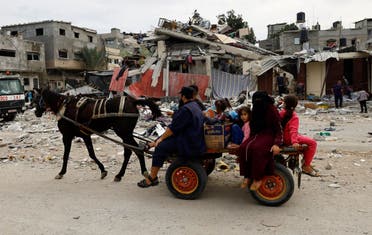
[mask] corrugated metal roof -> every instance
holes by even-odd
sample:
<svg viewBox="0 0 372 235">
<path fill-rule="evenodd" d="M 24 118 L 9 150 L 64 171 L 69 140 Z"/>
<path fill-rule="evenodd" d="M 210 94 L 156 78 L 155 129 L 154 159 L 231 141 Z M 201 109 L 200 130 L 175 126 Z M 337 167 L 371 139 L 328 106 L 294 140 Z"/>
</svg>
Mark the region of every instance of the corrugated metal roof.
<svg viewBox="0 0 372 235">
<path fill-rule="evenodd" d="M 327 60 L 331 58 L 336 58 L 334 59 L 339 60 L 339 53 L 337 52 L 323 52 L 325 51 L 316 53 L 315 54 L 310 56 L 306 55 L 300 57 L 304 59 L 304 63 L 308 63 L 313 61 L 322 62 Z"/>
<path fill-rule="evenodd" d="M 283 56 L 274 56 L 266 58 L 265 59 L 261 61 L 261 69 L 257 76 L 261 76 L 262 75 L 269 70 L 277 66 L 282 67 L 289 63 L 290 62 L 289 59 L 296 59 L 296 57 L 290 55 L 287 55 Z"/>
</svg>

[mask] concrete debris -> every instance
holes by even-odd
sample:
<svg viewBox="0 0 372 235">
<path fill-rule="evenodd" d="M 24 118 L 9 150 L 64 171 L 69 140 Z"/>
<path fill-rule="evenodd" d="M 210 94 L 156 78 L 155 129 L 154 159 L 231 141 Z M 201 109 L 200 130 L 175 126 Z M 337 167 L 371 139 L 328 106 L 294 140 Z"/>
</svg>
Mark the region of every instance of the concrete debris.
<svg viewBox="0 0 372 235">
<path fill-rule="evenodd" d="M 237 171 L 239 171 L 239 165 L 237 162 L 237 156 L 228 154 L 223 154 L 222 158 L 216 159 L 216 165 L 215 169 L 220 172 Z"/>
<path fill-rule="evenodd" d="M 341 188 L 341 186 L 340 185 L 336 183 L 331 183 L 333 184 L 329 184 L 328 187 L 335 188 Z"/>
<path fill-rule="evenodd" d="M 0 130 L 2 134 L 0 141 L 0 164 L 11 164 L 20 163 L 29 164 L 33 167 L 38 166 L 43 167 L 48 164 L 60 167 L 62 163 L 63 149 L 62 137 L 56 126 L 56 120 L 53 115 L 47 114 L 40 118 L 36 118 L 32 110 L 26 110 L 24 114 L 20 114 L 15 121 L 0 124 Z M 308 101 L 300 101 L 296 111 L 300 114 L 301 128 L 300 132 L 308 136 L 313 136 L 321 145 L 327 143 L 332 146 L 328 153 L 321 154 L 322 158 L 317 157 L 314 161 L 326 160 L 320 168 L 331 171 L 337 169 L 337 161 L 343 161 L 347 159 L 347 152 L 341 151 L 344 143 L 348 141 L 348 136 L 341 135 L 344 125 L 356 122 L 360 117 L 359 111 L 349 112 L 353 110 L 358 110 L 359 104 L 356 102 L 341 111 L 327 107 L 324 102 L 320 102 L 305 106 L 303 102 L 312 103 Z M 140 118 L 135 129 L 135 133 L 149 141 L 153 141 L 161 135 L 173 119 L 165 114 L 178 110 L 178 99 L 160 99 L 159 106 L 165 115 L 153 122 L 151 111 L 145 108 L 140 108 Z M 97 157 L 105 166 L 109 172 L 117 172 L 123 160 L 124 151 L 122 147 L 95 135 L 91 135 Z M 84 142 L 81 138 L 74 138 L 73 145 L 76 150 L 71 152 L 71 167 L 78 169 L 87 168 L 95 171 L 98 169 L 94 162 L 90 159 L 85 147 Z M 236 172 L 240 170 L 236 160 L 237 156 L 224 153 L 221 158 L 216 159 L 216 171 L 225 172 Z M 245 91 L 229 100 L 234 109 L 251 103 L 251 95 L 247 96 Z M 354 167 L 365 167 L 366 155 L 360 155 L 348 165 Z M 113 138 L 118 138 L 112 129 L 104 133 Z M 330 188 L 340 188 L 340 184 L 330 184 Z M 215 102 L 211 101 L 204 103 L 208 108 Z M 137 157 L 131 157 L 130 162 L 138 161 Z M 128 172 L 138 170 L 129 167 Z M 311 120 L 311 126 L 305 123 Z M 363 130 L 368 137 L 368 130 Z M 371 121 L 369 117 L 363 121 Z M 318 112 L 321 110 L 327 110 L 327 112 Z"/>
<path fill-rule="evenodd" d="M 331 163 L 327 163 L 327 165 L 325 167 L 326 170 L 331 170 L 333 166 Z"/>
<path fill-rule="evenodd" d="M 341 158 L 344 156 L 342 154 L 336 153 L 330 153 L 329 156 L 329 158 L 333 158 L 331 157 L 337 158 Z"/>
<path fill-rule="evenodd" d="M 6 143 L 0 143 L 0 148 L 5 147 L 9 144 Z"/>
</svg>

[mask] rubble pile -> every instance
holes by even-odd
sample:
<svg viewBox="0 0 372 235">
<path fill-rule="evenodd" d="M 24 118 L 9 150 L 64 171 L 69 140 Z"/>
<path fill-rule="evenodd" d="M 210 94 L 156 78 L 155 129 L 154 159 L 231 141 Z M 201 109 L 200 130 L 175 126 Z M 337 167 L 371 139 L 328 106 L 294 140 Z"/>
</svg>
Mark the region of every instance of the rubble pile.
<svg viewBox="0 0 372 235">
<path fill-rule="evenodd" d="M 23 114 L 18 116 L 14 122 L 0 122 L 0 128 L 2 135 L 0 139 L 0 165 L 21 162 L 28 162 L 34 167 L 37 163 L 41 168 L 47 164 L 59 167 L 62 163 L 63 148 L 62 137 L 57 128 L 55 115 L 45 114 L 40 118 L 36 118 L 32 110 L 28 110 Z M 371 122 L 371 117 L 367 114 L 360 114 L 358 104 L 350 105 L 342 109 L 329 108 L 323 101 L 319 103 L 306 101 L 301 101 L 296 110 L 300 117 L 300 133 L 312 137 L 318 141 L 319 148 L 315 159 L 319 161 L 326 160 L 323 170 L 330 171 L 335 170 L 335 161 L 353 153 L 345 154 L 342 150 L 343 145 L 358 139 L 355 145 L 372 143 L 372 134 L 361 138 L 355 138 L 358 134 L 349 133 L 350 136 L 344 134 L 344 128 L 357 122 Z M 139 121 L 135 130 L 135 134 L 149 141 L 154 140 L 164 132 L 166 127 L 171 121 L 171 117 L 166 115 L 153 122 L 150 109 L 141 108 Z M 96 155 L 105 166 L 113 172 L 120 166 L 123 159 L 123 148 L 96 135 L 92 135 Z M 89 168 L 97 171 L 97 166 L 89 157 L 82 139 L 76 138 L 73 143 L 71 155 L 72 168 Z M 216 160 L 216 170 L 222 172 L 238 172 L 239 168 L 235 156 L 227 154 Z M 178 105 L 173 101 L 168 102 L 164 101 L 159 106 L 165 115 L 169 111 L 175 111 Z M 234 96 L 231 100 L 235 109 L 240 106 L 239 102 L 234 103 L 238 98 Z M 119 138 L 110 130 L 104 134 L 112 138 Z M 352 163 L 354 168 L 364 164 L 365 160 Z M 334 146 L 331 150 L 321 149 L 322 144 Z M 132 164 L 128 169 L 133 170 L 139 164 Z M 132 157 L 131 162 L 137 161 L 137 157 Z M 250 98 L 244 102 L 250 102 Z"/>
</svg>

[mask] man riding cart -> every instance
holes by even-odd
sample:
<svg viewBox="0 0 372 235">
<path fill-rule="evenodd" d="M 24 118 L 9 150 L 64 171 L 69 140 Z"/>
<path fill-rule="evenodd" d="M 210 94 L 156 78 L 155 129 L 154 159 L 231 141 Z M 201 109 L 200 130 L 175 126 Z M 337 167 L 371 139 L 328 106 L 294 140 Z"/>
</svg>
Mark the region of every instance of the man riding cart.
<svg viewBox="0 0 372 235">
<path fill-rule="evenodd" d="M 191 87 L 183 87 L 180 93 L 181 97 L 178 111 L 173 114 L 173 118 L 171 123 L 161 137 L 159 137 L 155 142 L 150 143 L 150 147 L 156 147 L 152 159 L 152 165 L 150 173 L 148 177 L 138 183 L 138 186 L 144 188 L 157 185 L 159 183 L 157 174 L 166 159 L 173 153 L 178 153 L 179 158 L 190 159 L 199 157 L 204 154 L 205 150 L 203 131 L 204 116 L 199 106 L 193 97 L 194 91 Z"/>
</svg>

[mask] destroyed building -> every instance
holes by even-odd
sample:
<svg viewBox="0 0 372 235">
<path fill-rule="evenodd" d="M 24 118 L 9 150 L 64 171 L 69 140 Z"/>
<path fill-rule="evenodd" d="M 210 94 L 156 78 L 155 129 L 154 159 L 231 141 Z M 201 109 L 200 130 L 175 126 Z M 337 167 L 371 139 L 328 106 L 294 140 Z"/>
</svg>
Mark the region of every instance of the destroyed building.
<svg viewBox="0 0 372 235">
<path fill-rule="evenodd" d="M 30 23 L 2 26 L 1 29 L 4 32 L 10 32 L 10 35 L 21 36 L 25 39 L 43 43 L 45 48 L 45 64 L 48 81 L 44 81 L 53 89 L 57 88 L 61 89 L 65 88 L 66 81 L 70 80 L 77 81 L 83 81 L 84 79 L 82 73 L 85 69 L 85 65 L 81 59 L 81 51 L 84 47 L 91 48 L 101 47 L 102 44 L 99 39 L 95 30 L 74 26 L 69 22 L 49 20 L 48 21 L 34 22 Z"/>
<path fill-rule="evenodd" d="M 303 87 L 305 95 L 310 95 L 320 96 L 333 94 L 331 90 L 333 86 L 338 80 L 342 80 L 345 88 L 355 91 L 362 89 L 372 91 L 372 61 L 369 41 L 372 36 L 372 19 L 365 19 L 355 23 L 355 28 L 351 29 L 344 29 L 340 21 L 334 22 L 332 28 L 327 30 L 321 30 L 319 23 L 311 29 L 304 28 L 305 14 L 301 12 L 297 14 L 297 20 L 298 30 L 282 31 L 287 24 L 283 23 L 268 26 L 268 40 L 260 41 L 260 45 L 267 49 L 283 55 L 266 59 L 259 62 L 258 81 L 258 88 L 276 93 L 275 78 L 277 72 L 285 72 L 293 77 L 293 90 L 295 90 L 299 84 Z M 277 38 L 272 36 L 277 34 Z"/>
<path fill-rule="evenodd" d="M 121 32 L 119 28 L 112 28 L 110 33 L 99 34 L 103 41 L 106 53 L 107 70 L 112 70 L 115 68 L 120 68 L 125 62 L 129 67 L 134 68 L 139 67 L 140 61 L 144 61 L 144 58 L 148 55 L 147 51 L 144 51 L 145 47 L 141 45 L 142 39 L 146 34 L 137 33 L 139 34 Z"/>
<path fill-rule="evenodd" d="M 201 21 L 197 24 L 192 24 L 173 21 L 161 18 L 158 23 L 158 27 L 154 30 L 153 34 L 143 40 L 147 45 L 152 54 L 138 70 L 130 72 L 129 76 L 141 75 L 139 81 L 130 85 L 129 90 L 136 95 L 144 95 L 156 97 L 173 96 L 177 96 L 181 87 L 193 84 L 199 85 L 201 99 L 205 100 L 209 97 L 219 98 L 236 96 L 244 90 L 255 90 L 255 78 L 250 74 L 249 62 L 267 57 L 276 54 L 271 52 L 257 47 L 247 42 L 237 38 L 232 38 L 218 32 L 217 27 L 212 25 L 206 24 Z"/>
<path fill-rule="evenodd" d="M 34 88 L 39 88 L 41 78 L 45 75 L 45 63 L 44 44 L 40 42 L 25 40 L 20 36 L 15 34 L 11 35 L 4 32 L 0 36 L 0 74 L 7 74 L 5 73 L 18 74 L 21 78 L 25 90 L 31 90 Z"/>
</svg>

